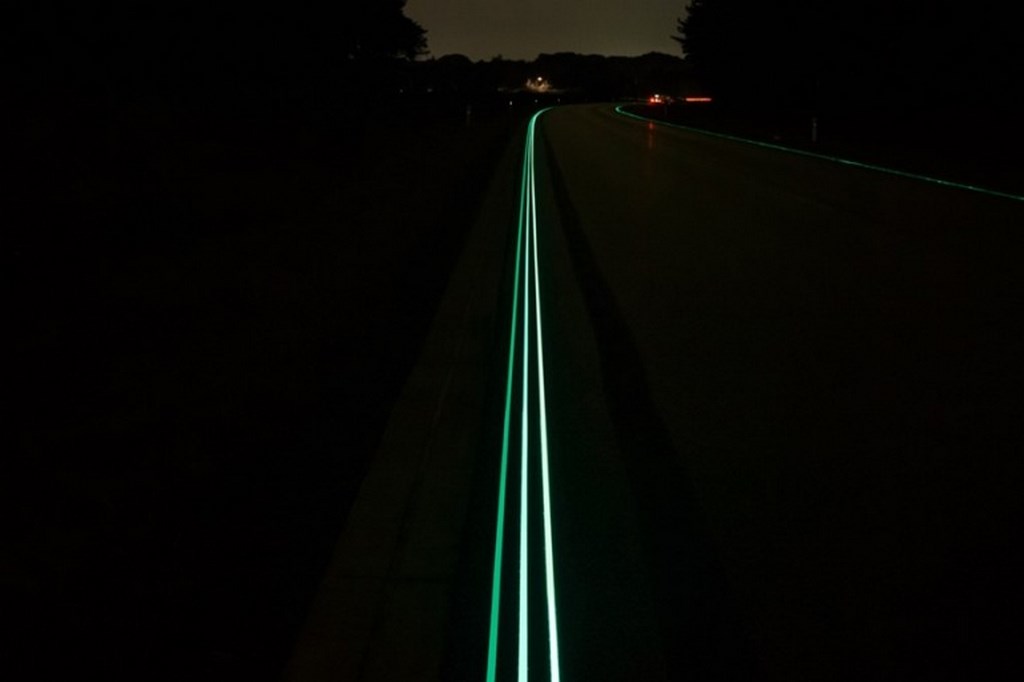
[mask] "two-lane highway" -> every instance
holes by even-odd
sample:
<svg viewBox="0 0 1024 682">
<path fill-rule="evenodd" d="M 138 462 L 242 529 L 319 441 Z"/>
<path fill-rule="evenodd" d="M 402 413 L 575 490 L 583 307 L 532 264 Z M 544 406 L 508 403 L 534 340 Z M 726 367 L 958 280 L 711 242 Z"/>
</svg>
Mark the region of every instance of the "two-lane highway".
<svg viewBox="0 0 1024 682">
<path fill-rule="evenodd" d="M 528 679 L 956 679 L 989 675 L 1011 664 L 1020 591 L 1012 558 L 1021 478 L 1015 316 L 1021 299 L 1017 269 L 1024 202 L 637 120 L 603 105 L 549 110 L 530 122 L 522 171 L 502 444 L 489 634 L 488 677 Z"/>
</svg>

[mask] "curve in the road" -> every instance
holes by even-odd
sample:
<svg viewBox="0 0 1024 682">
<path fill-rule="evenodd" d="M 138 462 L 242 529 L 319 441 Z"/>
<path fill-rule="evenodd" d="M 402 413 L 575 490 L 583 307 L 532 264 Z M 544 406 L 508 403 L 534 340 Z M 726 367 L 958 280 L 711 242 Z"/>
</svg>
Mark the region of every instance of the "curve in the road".
<svg viewBox="0 0 1024 682">
<path fill-rule="evenodd" d="M 626 110 L 624 106 L 615 106 L 615 111 L 620 115 L 645 122 L 650 122 L 695 133 L 746 144 L 827 161 L 844 165 L 926 182 L 952 188 L 1018 201 L 1024 202 L 1024 196 L 1009 193 L 899 170 L 839 157 L 831 156 L 785 146 L 682 125 L 642 116 Z"/>
</svg>

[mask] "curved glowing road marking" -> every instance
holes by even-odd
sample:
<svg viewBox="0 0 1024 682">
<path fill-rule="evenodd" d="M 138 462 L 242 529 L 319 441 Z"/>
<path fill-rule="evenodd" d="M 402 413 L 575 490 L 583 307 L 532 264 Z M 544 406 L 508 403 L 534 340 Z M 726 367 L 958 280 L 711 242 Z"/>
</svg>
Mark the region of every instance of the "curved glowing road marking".
<svg viewBox="0 0 1024 682">
<path fill-rule="evenodd" d="M 779 145 L 691 127 L 642 116 L 625 110 L 623 105 L 615 106 L 615 111 L 621 115 L 646 122 L 652 122 L 666 126 L 704 135 L 813 158 L 925 182 L 1001 198 L 1024 202 L 1024 196 L 984 188 L 879 166 Z"/>
<path fill-rule="evenodd" d="M 530 258 L 524 258 L 524 277 L 523 300 L 525 305 L 523 332 L 522 386 L 520 512 L 519 619 L 519 644 L 518 679 L 522 682 L 528 680 L 528 648 L 529 642 L 528 609 L 528 480 L 529 444 L 528 414 L 529 402 L 529 323 Z M 529 187 L 528 202 L 531 206 L 534 200 L 533 189 L 533 126 L 536 116 L 531 120 L 528 133 L 525 157 L 529 175 Z M 525 253 L 529 252 L 532 231 L 527 217 Z M 528 208 L 527 216 L 531 215 Z"/>
<path fill-rule="evenodd" d="M 538 435 L 540 444 L 542 519 L 544 529 L 546 616 L 548 622 L 549 665 L 551 682 L 560 681 L 556 609 L 542 327 L 541 326 L 538 247 L 537 246 L 536 181 L 534 180 L 536 122 L 544 112 L 542 109 L 531 118 L 527 130 L 520 190 L 519 212 L 499 486 L 486 681 L 495 682 L 497 675 L 506 507 L 517 349 L 519 347 L 519 308 L 522 300 L 520 466 L 519 580 L 518 580 L 518 680 L 527 682 L 529 662 L 528 478 L 530 457 L 530 408 L 534 402 L 538 405 Z M 536 402 L 529 393 L 531 322 L 536 327 Z"/>
<path fill-rule="evenodd" d="M 495 681 L 497 657 L 504 536 L 511 419 L 519 301 L 520 262 L 521 258 L 525 216 L 524 206 L 527 192 L 527 165 L 524 161 L 520 183 L 520 207 L 516 247 L 516 256 L 514 277 L 512 315 L 509 345 L 509 353 L 505 402 L 497 511 L 495 550 L 492 581 L 491 614 L 488 649 L 487 676 L 488 682 Z"/>
<path fill-rule="evenodd" d="M 542 482 L 543 519 L 545 552 L 545 573 L 549 644 L 549 655 L 552 682 L 559 682 L 560 674 L 555 596 L 553 546 L 549 473 L 545 381 L 542 333 L 538 254 L 537 247 L 537 226 L 535 184 L 532 177 L 532 157 L 531 160 L 532 225 L 534 236 L 533 241 L 534 283 L 538 376 L 538 392 L 540 431 L 540 443 Z"/>
</svg>

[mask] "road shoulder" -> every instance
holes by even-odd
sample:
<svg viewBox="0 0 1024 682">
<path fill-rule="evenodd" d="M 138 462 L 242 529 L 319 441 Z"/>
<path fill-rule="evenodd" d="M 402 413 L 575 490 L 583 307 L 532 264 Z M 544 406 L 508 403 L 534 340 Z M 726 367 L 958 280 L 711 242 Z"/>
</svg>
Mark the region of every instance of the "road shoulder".
<svg viewBox="0 0 1024 682">
<path fill-rule="evenodd" d="M 505 152 L 446 291 L 421 354 L 395 406 L 380 445 L 363 480 L 350 515 L 285 675 L 292 682 L 343 679 L 430 680 L 439 677 L 448 632 L 451 598 L 458 571 L 464 531 L 483 430 L 489 367 L 501 311 L 497 310 L 507 235 L 514 223 L 512 198 L 519 142 L 516 138 Z"/>
</svg>

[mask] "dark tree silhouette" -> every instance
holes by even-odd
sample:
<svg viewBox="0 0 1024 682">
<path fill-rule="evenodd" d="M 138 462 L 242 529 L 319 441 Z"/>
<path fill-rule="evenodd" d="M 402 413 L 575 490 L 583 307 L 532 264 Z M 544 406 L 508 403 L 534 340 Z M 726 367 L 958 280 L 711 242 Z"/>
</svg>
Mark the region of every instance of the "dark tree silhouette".
<svg viewBox="0 0 1024 682">
<path fill-rule="evenodd" d="M 985 0 L 967 6 L 947 0 L 869 0 L 839 4 L 794 0 L 765 3 L 754 0 L 691 0 L 685 18 L 678 20 L 676 40 L 701 78 L 725 101 L 783 108 L 829 107 L 846 110 L 896 109 L 906 111 L 985 109 L 993 114 L 1014 109 L 1013 85 L 1024 75 L 1022 43 L 1015 36 L 1014 9 L 1008 4 Z"/>
<path fill-rule="evenodd" d="M 424 29 L 403 14 L 406 0 L 376 0 L 372 2 L 365 2 L 346 9 L 341 23 L 342 44 L 346 57 L 353 59 L 398 57 L 412 59 L 425 53 L 427 47 Z"/>
<path fill-rule="evenodd" d="M 151 3 L 128 2 L 56 3 L 43 0 L 19 0 L 12 12 L 19 81 L 30 90 L 74 92 L 122 97 L 130 94 L 268 85 L 273 87 L 335 80 L 381 62 L 412 59 L 426 52 L 425 30 L 404 14 L 405 0 L 384 0 L 308 5 L 285 3 L 204 2 L 199 0 Z"/>
<path fill-rule="evenodd" d="M 747 0 L 691 0 L 685 19 L 678 20 L 676 40 L 700 77 L 721 98 L 736 103 L 770 106 L 788 105 L 803 108 L 808 107 L 821 66 L 822 53 L 817 39 L 820 33 L 815 27 L 815 18 L 819 10 L 811 3 L 789 0 L 770 4 Z"/>
</svg>

